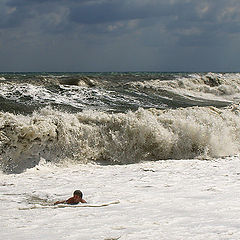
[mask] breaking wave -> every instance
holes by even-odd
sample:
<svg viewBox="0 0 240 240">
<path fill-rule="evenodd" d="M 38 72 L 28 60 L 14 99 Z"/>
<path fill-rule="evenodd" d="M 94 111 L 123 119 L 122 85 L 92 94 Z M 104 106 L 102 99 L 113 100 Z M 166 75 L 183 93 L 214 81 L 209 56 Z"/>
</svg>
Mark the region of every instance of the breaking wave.
<svg viewBox="0 0 240 240">
<path fill-rule="evenodd" d="M 185 77 L 180 77 L 173 80 L 156 79 L 145 81 L 137 81 L 128 83 L 129 86 L 140 89 L 142 91 L 158 94 L 162 96 L 166 96 L 184 104 L 188 102 L 194 105 L 201 105 L 205 106 L 207 105 L 211 105 L 219 107 L 223 107 L 240 101 L 240 74 L 236 73 L 224 73 L 226 74 L 218 73 L 210 73 L 206 74 L 190 74 Z"/>
<path fill-rule="evenodd" d="M 203 158 L 211 158 L 238 154 L 240 149 L 240 107 L 237 105 L 233 105 L 227 108 L 219 109 L 212 107 L 199 107 L 181 108 L 173 110 L 141 109 L 124 113 L 107 113 L 96 111 L 85 111 L 75 114 L 58 111 L 47 107 L 35 112 L 30 115 L 18 115 L 11 113 L 0 112 L 0 162 L 2 170 L 6 172 L 20 172 L 26 169 L 37 165 L 41 158 L 54 163 L 64 162 L 87 163 L 92 161 L 96 162 L 118 164 L 134 163 L 145 160 L 176 159 Z"/>
</svg>

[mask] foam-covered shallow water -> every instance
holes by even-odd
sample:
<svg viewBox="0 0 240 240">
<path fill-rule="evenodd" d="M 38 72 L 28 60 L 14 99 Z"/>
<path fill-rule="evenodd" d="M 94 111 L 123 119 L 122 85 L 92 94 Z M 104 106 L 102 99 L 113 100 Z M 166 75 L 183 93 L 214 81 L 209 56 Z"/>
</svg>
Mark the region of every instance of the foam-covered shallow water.
<svg viewBox="0 0 240 240">
<path fill-rule="evenodd" d="M 222 159 L 215 159 L 210 161 L 188 160 L 176 160 L 149 162 L 127 165 L 112 165 L 102 166 L 94 164 L 79 164 L 57 167 L 53 164 L 41 162 L 39 165 L 20 174 L 0 174 L 0 210 L 1 214 L 0 229 L 0 235 L 2 239 L 20 240 L 31 239 L 41 240 L 46 239 L 73 240 L 77 239 L 88 240 L 111 240 L 115 239 L 124 240 L 148 239 L 183 240 L 201 240 L 206 239 L 217 240 L 222 239 L 227 240 L 240 239 L 239 200 L 239 186 L 240 162 L 238 157 L 229 157 Z M 52 206 L 55 201 L 69 198 L 75 189 L 81 189 L 88 204 Z"/>
</svg>

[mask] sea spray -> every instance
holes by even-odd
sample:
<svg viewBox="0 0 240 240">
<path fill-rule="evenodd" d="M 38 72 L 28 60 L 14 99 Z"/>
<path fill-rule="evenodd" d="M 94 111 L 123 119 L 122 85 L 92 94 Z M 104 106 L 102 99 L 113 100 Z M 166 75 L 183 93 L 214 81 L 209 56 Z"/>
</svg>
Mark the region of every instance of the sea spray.
<svg viewBox="0 0 240 240">
<path fill-rule="evenodd" d="M 128 85 L 138 87 L 142 89 L 150 89 L 153 91 L 158 91 L 162 89 L 171 90 L 181 94 L 181 91 L 185 91 L 193 94 L 201 93 L 206 94 L 210 94 L 213 96 L 223 96 L 227 98 L 228 95 L 240 94 L 240 74 L 221 74 L 210 73 L 206 74 L 193 74 L 186 77 L 180 77 L 173 80 L 154 79 L 145 81 L 141 81 L 129 82 Z"/>
<path fill-rule="evenodd" d="M 126 113 L 107 113 L 95 111 L 85 111 L 75 114 L 66 113 L 55 110 L 48 107 L 26 116 L 2 112 L 0 115 L 0 137 L 1 167 L 3 171 L 12 172 L 20 172 L 27 168 L 35 166 L 41 158 L 56 163 L 63 161 L 69 161 L 85 163 L 91 161 L 110 163 L 133 163 L 145 160 L 176 159 L 184 159 L 200 157 L 216 157 L 236 154 L 239 152 L 240 134 L 240 128 L 239 124 L 240 118 L 240 110 L 238 106 L 232 106 L 221 110 L 213 107 L 201 107 L 181 108 L 173 110 L 140 109 L 134 112 L 130 111 Z"/>
<path fill-rule="evenodd" d="M 129 87 L 136 88 L 140 90 L 145 92 L 150 93 L 171 99 L 173 99 L 183 106 L 188 106 L 192 105 L 205 106 L 210 105 L 218 107 L 225 107 L 232 103 L 239 102 L 240 98 L 240 74 L 223 74 L 209 73 L 207 74 L 193 74 L 186 77 L 180 77 L 173 80 L 154 79 L 145 81 L 138 81 L 130 82 L 127 84 Z"/>
</svg>

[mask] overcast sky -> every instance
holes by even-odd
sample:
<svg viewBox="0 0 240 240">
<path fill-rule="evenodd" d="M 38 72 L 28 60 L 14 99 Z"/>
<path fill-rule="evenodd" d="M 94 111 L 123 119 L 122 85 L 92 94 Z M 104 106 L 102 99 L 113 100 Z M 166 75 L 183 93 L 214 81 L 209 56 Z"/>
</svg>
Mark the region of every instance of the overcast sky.
<svg viewBox="0 0 240 240">
<path fill-rule="evenodd" d="M 0 71 L 131 71 L 240 71 L 240 0 L 234 0 L 106 0 L 0 0 Z"/>
</svg>

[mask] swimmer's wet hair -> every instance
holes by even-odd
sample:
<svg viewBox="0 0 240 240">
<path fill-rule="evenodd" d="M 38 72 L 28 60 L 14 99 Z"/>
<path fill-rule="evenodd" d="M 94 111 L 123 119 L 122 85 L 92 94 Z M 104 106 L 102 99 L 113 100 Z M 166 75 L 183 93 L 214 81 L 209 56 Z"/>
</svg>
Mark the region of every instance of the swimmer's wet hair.
<svg viewBox="0 0 240 240">
<path fill-rule="evenodd" d="M 82 199 L 83 193 L 79 190 L 75 190 L 73 194 L 74 195 L 80 196 Z"/>
</svg>

